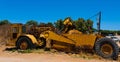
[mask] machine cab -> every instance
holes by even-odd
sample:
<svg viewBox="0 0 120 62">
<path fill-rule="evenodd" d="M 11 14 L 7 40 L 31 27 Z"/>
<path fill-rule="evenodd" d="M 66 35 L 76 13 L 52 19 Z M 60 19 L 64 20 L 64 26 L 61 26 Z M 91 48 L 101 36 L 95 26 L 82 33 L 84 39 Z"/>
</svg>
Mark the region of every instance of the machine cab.
<svg viewBox="0 0 120 62">
<path fill-rule="evenodd" d="M 22 29 L 25 27 L 21 24 L 11 24 L 10 27 L 10 32 L 9 30 L 10 38 L 8 42 L 8 45 L 15 45 L 15 43 L 18 38 L 23 32 L 24 31 L 26 31 Z"/>
</svg>

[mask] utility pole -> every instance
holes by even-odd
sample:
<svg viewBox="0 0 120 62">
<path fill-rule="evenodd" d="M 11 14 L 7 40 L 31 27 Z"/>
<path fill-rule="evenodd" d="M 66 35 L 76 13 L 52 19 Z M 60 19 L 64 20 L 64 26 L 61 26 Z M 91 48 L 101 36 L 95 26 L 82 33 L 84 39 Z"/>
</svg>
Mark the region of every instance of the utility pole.
<svg viewBox="0 0 120 62">
<path fill-rule="evenodd" d="M 96 15 L 98 15 L 97 20 L 97 28 L 99 33 L 100 33 L 101 27 L 101 11 Z"/>
<path fill-rule="evenodd" d="M 97 17 L 97 27 L 98 33 L 100 33 L 101 27 L 101 11 L 89 18 L 90 19 L 94 17 Z"/>
</svg>

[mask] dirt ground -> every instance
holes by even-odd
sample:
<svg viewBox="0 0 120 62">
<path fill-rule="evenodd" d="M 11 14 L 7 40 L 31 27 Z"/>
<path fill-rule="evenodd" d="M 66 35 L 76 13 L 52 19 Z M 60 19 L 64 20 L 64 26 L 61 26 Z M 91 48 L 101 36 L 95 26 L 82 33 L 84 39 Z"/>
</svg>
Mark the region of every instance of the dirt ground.
<svg viewBox="0 0 120 62">
<path fill-rule="evenodd" d="M 59 53 L 48 53 L 50 52 L 42 53 L 19 53 L 15 51 L 16 52 L 8 51 L 3 51 L 6 50 L 4 49 L 8 47 L 5 46 L 1 46 L 0 49 L 0 62 L 120 62 L 119 60 L 117 61 L 102 59 L 94 58 L 96 59 L 92 58 L 88 58 L 80 57 L 78 55 L 78 57 L 73 54 Z"/>
</svg>

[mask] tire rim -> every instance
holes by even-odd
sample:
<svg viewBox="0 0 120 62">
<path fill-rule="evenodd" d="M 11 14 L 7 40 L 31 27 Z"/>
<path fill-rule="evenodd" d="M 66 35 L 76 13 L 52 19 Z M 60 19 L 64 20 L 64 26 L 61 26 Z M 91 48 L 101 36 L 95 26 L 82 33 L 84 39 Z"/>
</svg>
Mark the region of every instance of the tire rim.
<svg viewBox="0 0 120 62">
<path fill-rule="evenodd" d="M 113 49 L 111 45 L 107 44 L 105 44 L 101 46 L 101 51 L 106 55 L 111 55 L 113 53 Z"/>
<path fill-rule="evenodd" d="M 24 50 L 27 49 L 28 45 L 26 41 L 22 41 L 20 45 L 20 49 Z"/>
</svg>

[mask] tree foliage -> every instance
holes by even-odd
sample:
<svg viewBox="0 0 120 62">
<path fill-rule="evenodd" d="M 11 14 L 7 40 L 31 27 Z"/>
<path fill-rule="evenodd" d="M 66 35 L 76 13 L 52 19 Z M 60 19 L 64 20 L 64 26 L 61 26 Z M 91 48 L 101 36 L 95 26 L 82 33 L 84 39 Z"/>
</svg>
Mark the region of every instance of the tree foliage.
<svg viewBox="0 0 120 62">
<path fill-rule="evenodd" d="M 73 20 L 69 17 L 68 17 L 64 19 L 64 21 L 61 19 L 56 21 L 58 22 L 55 22 L 55 27 L 59 30 L 63 28 L 64 27 L 63 22 L 67 19 L 69 18 L 70 20 L 73 24 L 74 26 L 75 24 L 76 29 L 80 31 L 85 33 L 86 31 L 91 32 L 92 32 L 93 28 L 93 21 L 89 20 L 85 20 L 82 18 L 78 18 L 78 20 Z"/>
<path fill-rule="evenodd" d="M 64 27 L 63 22 L 63 20 L 62 19 L 58 19 L 60 20 L 56 20 L 58 21 L 54 23 L 56 28 L 59 30 L 60 30 Z"/>
<path fill-rule="evenodd" d="M 119 31 L 118 29 L 117 34 L 120 35 L 120 30 Z"/>
<path fill-rule="evenodd" d="M 44 27 L 53 27 L 54 26 L 53 23 L 49 22 L 47 23 L 39 22 L 41 23 L 37 26 Z"/>
<path fill-rule="evenodd" d="M 94 30 L 93 27 L 93 21 L 89 19 L 86 21 L 86 25 L 89 32 L 92 32 Z"/>
<path fill-rule="evenodd" d="M 117 33 L 119 36 L 120 34 L 120 30 L 116 31 L 114 30 L 101 30 L 101 34 L 105 36 L 110 34 L 115 35 Z"/>
<path fill-rule="evenodd" d="M 75 25 L 76 25 L 76 29 L 84 33 L 88 32 L 92 32 L 93 30 L 93 21 L 89 20 L 85 20 L 82 18 L 78 18 L 78 20 L 74 21 Z"/>
<path fill-rule="evenodd" d="M 49 22 L 45 25 L 52 27 L 54 26 L 53 23 Z"/>
<path fill-rule="evenodd" d="M 80 31 L 85 32 L 87 29 L 86 23 L 84 19 L 83 18 L 79 18 L 79 19 L 75 21 L 76 29 Z"/>
<path fill-rule="evenodd" d="M 60 19 L 55 22 L 54 24 L 50 22 L 46 23 L 38 23 L 37 21 L 33 20 L 31 20 L 27 21 L 25 25 L 32 25 L 41 26 L 46 27 L 44 26 L 54 27 L 58 29 L 59 30 L 61 30 L 64 26 L 63 22 L 67 19 L 69 18 L 73 24 L 73 26 L 74 24 L 76 28 L 74 28 L 84 33 L 89 32 L 96 31 L 94 30 L 98 31 L 94 28 L 93 27 L 93 21 L 89 19 L 88 20 L 82 19 L 84 18 L 79 18 L 76 20 L 72 20 L 71 17 L 66 17 L 64 20 Z M 118 34 L 120 35 L 120 30 L 115 31 L 111 30 L 101 30 L 101 34 L 105 35 L 105 36 L 110 34 L 114 34 L 113 35 L 117 33 Z M 7 20 L 1 20 L 0 23 L 0 25 L 9 24 L 13 24 L 11 23 Z"/>
<path fill-rule="evenodd" d="M 38 23 L 38 22 L 34 20 L 31 20 L 27 21 L 25 25 L 36 25 L 37 27 Z"/>
<path fill-rule="evenodd" d="M 1 22 L 0 20 L 0 25 L 8 24 L 12 24 L 7 20 L 2 20 Z"/>
<path fill-rule="evenodd" d="M 41 23 L 37 26 L 43 27 L 47 25 L 46 24 L 42 22 L 39 22 Z"/>
</svg>

